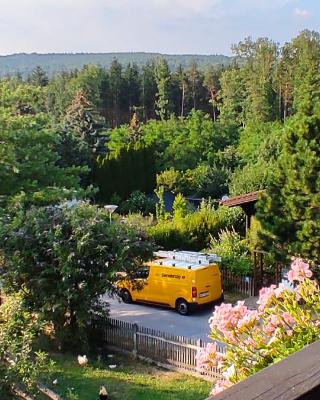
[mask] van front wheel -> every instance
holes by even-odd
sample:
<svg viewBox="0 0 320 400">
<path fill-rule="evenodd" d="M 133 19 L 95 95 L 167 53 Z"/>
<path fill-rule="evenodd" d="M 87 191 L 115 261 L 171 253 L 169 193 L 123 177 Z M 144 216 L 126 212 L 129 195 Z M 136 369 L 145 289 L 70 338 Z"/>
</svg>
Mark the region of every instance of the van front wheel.
<svg viewBox="0 0 320 400">
<path fill-rule="evenodd" d="M 188 315 L 190 310 L 189 309 L 189 304 L 183 299 L 178 299 L 176 303 L 176 308 L 177 312 L 181 315 Z"/>
<path fill-rule="evenodd" d="M 123 302 L 128 304 L 131 303 L 132 303 L 132 298 L 130 292 L 127 290 L 125 289 L 121 291 L 121 298 Z"/>
</svg>

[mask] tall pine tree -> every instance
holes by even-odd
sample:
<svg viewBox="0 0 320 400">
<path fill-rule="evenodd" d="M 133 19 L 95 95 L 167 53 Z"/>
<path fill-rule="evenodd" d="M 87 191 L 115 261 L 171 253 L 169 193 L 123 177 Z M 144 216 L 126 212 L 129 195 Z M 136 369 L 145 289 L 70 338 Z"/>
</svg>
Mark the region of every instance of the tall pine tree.
<svg viewBox="0 0 320 400">
<path fill-rule="evenodd" d="M 166 60 L 161 57 L 157 62 L 155 66 L 155 77 L 158 90 L 156 96 L 156 112 L 158 116 L 162 119 L 166 119 L 169 115 L 171 110 L 170 103 L 170 84 L 171 76 L 168 64 Z"/>
<path fill-rule="evenodd" d="M 267 193 L 260 202 L 258 217 L 262 224 L 267 241 L 279 259 L 284 259 L 289 256 L 301 256 L 315 265 L 320 265 L 320 139 L 320 109 L 318 101 L 317 109 L 314 114 L 305 114 L 299 113 L 287 120 L 285 125 L 284 146 L 282 154 L 279 158 L 274 176 Z"/>
<path fill-rule="evenodd" d="M 91 103 L 87 99 L 85 92 L 83 90 L 79 90 L 76 94 L 71 105 L 67 110 L 65 118 L 65 129 L 77 136 L 87 143 L 91 149 L 93 153 L 99 154 L 104 152 L 104 137 L 101 133 L 103 125 L 96 113 L 95 114 Z"/>
</svg>

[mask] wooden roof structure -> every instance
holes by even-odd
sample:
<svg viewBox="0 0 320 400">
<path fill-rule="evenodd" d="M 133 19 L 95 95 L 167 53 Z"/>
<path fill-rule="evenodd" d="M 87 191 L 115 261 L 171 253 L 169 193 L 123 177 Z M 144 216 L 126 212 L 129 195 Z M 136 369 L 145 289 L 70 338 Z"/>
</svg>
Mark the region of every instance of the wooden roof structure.
<svg viewBox="0 0 320 400">
<path fill-rule="evenodd" d="M 264 190 L 259 190 L 261 191 L 257 191 L 244 194 L 223 200 L 219 203 L 221 204 L 229 207 L 240 206 L 251 203 L 255 203 L 258 199 L 259 195 L 265 192 Z"/>
<path fill-rule="evenodd" d="M 254 216 L 256 211 L 255 208 L 255 204 L 257 201 L 260 195 L 266 191 L 264 190 L 259 190 L 261 191 L 257 191 L 244 194 L 230 198 L 220 201 L 220 205 L 223 205 L 229 207 L 234 207 L 238 206 L 241 207 L 246 215 L 246 230 L 250 229 L 252 215 L 253 216 Z"/>
</svg>

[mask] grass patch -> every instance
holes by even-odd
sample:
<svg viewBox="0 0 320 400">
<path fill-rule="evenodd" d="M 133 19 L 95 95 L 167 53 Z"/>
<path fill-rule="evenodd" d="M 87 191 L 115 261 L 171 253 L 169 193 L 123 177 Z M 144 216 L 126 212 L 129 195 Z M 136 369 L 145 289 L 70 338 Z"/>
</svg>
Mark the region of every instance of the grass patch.
<svg viewBox="0 0 320 400">
<path fill-rule="evenodd" d="M 80 367 L 75 356 L 57 355 L 52 357 L 56 363 L 52 376 L 52 380 L 57 379 L 58 383 L 53 386 L 52 382 L 47 382 L 48 386 L 65 398 L 84 400 L 97 399 L 100 385 L 104 385 L 108 390 L 111 400 L 195 400 L 202 400 L 208 396 L 212 385 L 205 381 L 175 372 L 164 370 L 143 362 L 137 360 L 133 360 L 121 355 L 115 354 L 114 358 L 110 358 L 107 363 L 89 360 L 87 367 Z M 108 363 L 117 365 L 116 369 L 111 370 L 108 366 Z M 74 395 L 68 397 L 68 393 L 73 393 Z"/>
</svg>

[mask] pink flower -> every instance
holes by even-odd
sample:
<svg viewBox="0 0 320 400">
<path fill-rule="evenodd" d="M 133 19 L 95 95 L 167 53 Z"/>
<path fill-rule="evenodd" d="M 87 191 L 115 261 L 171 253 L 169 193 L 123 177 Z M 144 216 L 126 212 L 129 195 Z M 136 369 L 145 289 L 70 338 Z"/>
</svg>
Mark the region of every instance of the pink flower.
<svg viewBox="0 0 320 400">
<path fill-rule="evenodd" d="M 272 334 L 280 327 L 288 328 L 288 324 L 291 328 L 296 322 L 295 319 L 287 312 L 285 312 L 281 314 L 283 315 L 271 315 L 265 327 L 265 329 L 266 333 L 271 334 Z"/>
<path fill-rule="evenodd" d="M 277 298 L 281 297 L 282 293 L 288 290 L 288 288 L 282 283 L 280 283 L 278 287 L 274 290 L 274 293 L 276 297 Z"/>
<path fill-rule="evenodd" d="M 206 347 L 198 351 L 197 356 L 196 354 L 197 369 L 200 371 L 206 370 L 215 367 L 221 366 L 223 359 L 223 354 L 219 353 L 217 350 L 217 345 L 214 341 L 214 343 L 208 343 Z"/>
<path fill-rule="evenodd" d="M 245 338 L 247 339 L 243 339 L 243 341 L 242 348 L 246 349 L 246 347 L 248 347 L 252 349 L 258 348 L 257 347 L 257 342 L 253 339 L 250 337 Z"/>
<path fill-rule="evenodd" d="M 271 315 L 271 316 L 268 321 L 265 327 L 265 331 L 269 334 L 275 333 L 273 332 L 278 328 L 281 323 L 281 318 L 277 315 Z"/>
<path fill-rule="evenodd" d="M 237 327 L 239 321 L 243 319 L 248 312 L 248 308 L 245 306 L 243 301 L 238 301 L 234 307 L 230 304 L 224 304 L 224 303 L 220 306 L 215 308 L 213 315 L 209 320 L 209 323 L 211 330 L 218 330 L 225 338 L 229 343 L 236 344 L 236 340 L 235 338 L 234 331 Z"/>
<path fill-rule="evenodd" d="M 248 328 L 252 327 L 259 319 L 259 314 L 257 310 L 247 310 L 246 314 L 243 317 L 243 318 L 238 321 L 237 328 L 239 329 L 247 327 Z"/>
<path fill-rule="evenodd" d="M 295 324 L 296 322 L 294 318 L 292 317 L 290 313 L 286 312 L 285 311 L 282 315 L 282 317 L 286 324 L 291 326 Z"/>
<path fill-rule="evenodd" d="M 288 279 L 292 284 L 295 280 L 300 282 L 307 278 L 311 278 L 312 276 L 312 271 L 310 271 L 310 267 L 308 263 L 304 262 L 303 259 L 299 258 L 294 258 L 291 267 L 290 271 L 288 273 Z"/>
<path fill-rule="evenodd" d="M 270 304 L 272 300 L 275 296 L 275 293 L 276 285 L 271 285 L 270 287 L 266 287 L 262 288 L 259 292 L 259 299 L 257 302 L 258 305 L 259 303 L 259 310 L 262 311 Z"/>
</svg>

